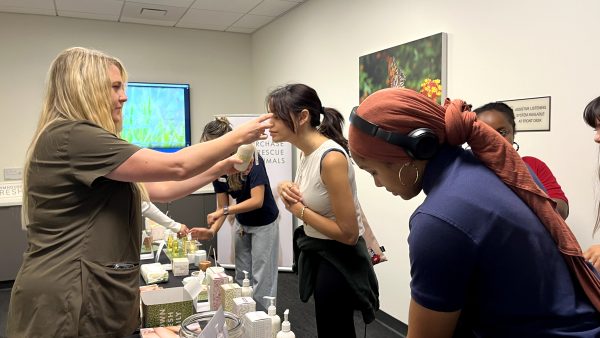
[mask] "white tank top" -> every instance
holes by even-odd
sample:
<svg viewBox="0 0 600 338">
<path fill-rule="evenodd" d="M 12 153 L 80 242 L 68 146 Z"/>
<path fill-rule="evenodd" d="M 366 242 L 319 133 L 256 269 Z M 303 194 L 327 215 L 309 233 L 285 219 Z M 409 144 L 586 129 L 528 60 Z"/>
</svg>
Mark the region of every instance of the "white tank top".
<svg viewBox="0 0 600 338">
<path fill-rule="evenodd" d="M 355 211 L 357 218 L 359 229 L 359 235 L 362 236 L 364 232 L 364 227 L 362 219 L 357 194 L 354 169 L 350 158 L 344 149 L 334 141 L 329 139 L 321 144 L 317 149 L 307 156 L 301 155 L 300 162 L 297 170 L 295 182 L 297 184 L 302 195 L 304 204 L 313 211 L 323 216 L 335 221 L 335 216 L 333 212 L 328 192 L 321 178 L 321 162 L 324 155 L 329 151 L 340 151 L 346 157 L 348 164 L 348 177 L 354 201 Z M 311 226 L 305 223 L 304 230 L 307 236 L 323 239 L 331 239 L 321 233 Z"/>
</svg>

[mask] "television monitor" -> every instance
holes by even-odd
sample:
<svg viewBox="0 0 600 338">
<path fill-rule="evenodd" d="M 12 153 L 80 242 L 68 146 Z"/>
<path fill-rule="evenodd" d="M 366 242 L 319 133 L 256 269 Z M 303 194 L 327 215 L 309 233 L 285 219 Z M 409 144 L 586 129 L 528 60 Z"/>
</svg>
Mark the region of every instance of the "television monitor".
<svg viewBox="0 0 600 338">
<path fill-rule="evenodd" d="M 121 137 L 130 142 L 139 146 L 165 152 L 173 152 L 191 144 L 190 107 L 189 84 L 150 83 L 142 82 L 127 82 L 126 93 L 128 99 L 123 108 L 123 125 Z"/>
</svg>

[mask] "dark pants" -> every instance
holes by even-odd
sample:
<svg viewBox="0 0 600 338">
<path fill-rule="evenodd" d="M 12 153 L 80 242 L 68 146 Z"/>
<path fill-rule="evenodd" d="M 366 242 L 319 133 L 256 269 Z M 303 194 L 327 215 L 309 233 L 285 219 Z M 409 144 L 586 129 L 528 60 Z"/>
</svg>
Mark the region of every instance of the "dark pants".
<svg viewBox="0 0 600 338">
<path fill-rule="evenodd" d="M 321 260 L 317 273 L 314 293 L 316 320 L 317 325 L 318 337 L 325 338 L 337 337 L 352 338 L 356 338 L 354 323 L 354 306 L 353 301 L 354 297 L 346 281 L 337 269 L 325 260 Z"/>
</svg>

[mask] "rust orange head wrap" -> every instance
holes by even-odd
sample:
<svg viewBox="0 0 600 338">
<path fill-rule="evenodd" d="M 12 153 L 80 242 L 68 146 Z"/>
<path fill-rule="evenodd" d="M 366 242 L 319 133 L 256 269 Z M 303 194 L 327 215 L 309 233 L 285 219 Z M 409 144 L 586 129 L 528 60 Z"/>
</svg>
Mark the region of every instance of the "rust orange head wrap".
<svg viewBox="0 0 600 338">
<path fill-rule="evenodd" d="M 525 164 L 512 146 L 498 133 L 484 123 L 478 122 L 476 116 L 464 101 L 446 99 L 444 106 L 440 106 L 429 98 L 410 89 L 398 88 L 390 88 L 375 92 L 363 101 L 356 112 L 360 117 L 389 131 L 407 134 L 418 128 L 429 128 L 437 135 L 441 144 L 460 145 L 467 141 L 475 155 L 521 198 L 536 214 L 554 239 L 567 264 L 578 280 L 594 307 L 600 311 L 600 283 L 592 269 L 582 256 L 580 246 L 566 223 L 554 209 L 554 203 L 534 182 Z M 382 139 L 370 136 L 350 124 L 349 135 L 349 148 L 351 152 L 365 158 L 385 162 L 397 162 L 409 160 L 409 156 L 401 147 L 388 143 Z"/>
</svg>

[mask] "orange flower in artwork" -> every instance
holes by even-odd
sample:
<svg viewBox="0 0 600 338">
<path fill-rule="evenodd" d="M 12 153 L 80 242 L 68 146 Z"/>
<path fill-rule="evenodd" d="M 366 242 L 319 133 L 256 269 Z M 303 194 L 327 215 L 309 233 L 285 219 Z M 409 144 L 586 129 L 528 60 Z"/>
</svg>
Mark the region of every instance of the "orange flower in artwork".
<svg viewBox="0 0 600 338">
<path fill-rule="evenodd" d="M 441 81 L 438 79 L 433 80 L 429 78 L 426 78 L 421 84 L 421 88 L 420 93 L 421 93 L 427 96 L 435 101 L 439 97 L 442 95 L 442 88 Z"/>
</svg>

